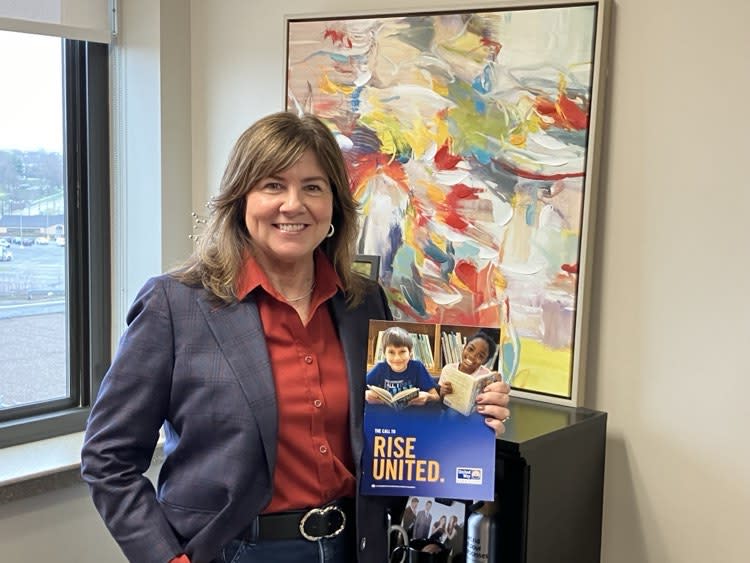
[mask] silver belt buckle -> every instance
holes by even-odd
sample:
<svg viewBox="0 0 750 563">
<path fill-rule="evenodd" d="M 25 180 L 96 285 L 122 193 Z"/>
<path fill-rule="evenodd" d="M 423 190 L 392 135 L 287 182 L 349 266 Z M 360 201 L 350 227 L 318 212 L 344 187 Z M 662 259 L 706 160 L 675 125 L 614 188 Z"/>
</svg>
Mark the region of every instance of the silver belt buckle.
<svg viewBox="0 0 750 563">
<path fill-rule="evenodd" d="M 346 513 L 338 506 L 334 505 L 330 505 L 323 508 L 312 508 L 300 519 L 299 528 L 300 533 L 307 541 L 316 541 L 325 538 L 332 538 L 337 536 L 344 530 L 346 523 Z M 312 536 L 305 531 L 305 524 L 312 515 L 317 514 L 324 516 L 330 511 L 338 512 L 341 516 L 342 522 L 338 529 L 329 534 L 321 536 Z"/>
</svg>

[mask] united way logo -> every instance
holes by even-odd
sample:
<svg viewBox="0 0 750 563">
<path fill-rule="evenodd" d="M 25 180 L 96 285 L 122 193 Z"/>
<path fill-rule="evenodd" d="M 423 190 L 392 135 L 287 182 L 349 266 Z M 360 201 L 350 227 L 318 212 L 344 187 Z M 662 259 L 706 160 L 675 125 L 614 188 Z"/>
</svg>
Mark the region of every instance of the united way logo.
<svg viewBox="0 0 750 563">
<path fill-rule="evenodd" d="M 456 467 L 456 484 L 482 485 L 482 468 Z"/>
</svg>

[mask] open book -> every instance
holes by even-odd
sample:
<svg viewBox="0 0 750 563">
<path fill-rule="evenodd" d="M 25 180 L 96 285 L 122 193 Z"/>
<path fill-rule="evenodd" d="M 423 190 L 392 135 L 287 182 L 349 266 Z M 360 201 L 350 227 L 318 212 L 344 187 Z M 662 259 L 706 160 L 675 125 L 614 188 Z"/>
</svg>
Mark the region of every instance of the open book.
<svg viewBox="0 0 750 563">
<path fill-rule="evenodd" d="M 405 408 L 411 400 L 419 396 L 419 389 L 415 387 L 411 387 L 400 391 L 393 395 L 387 390 L 375 385 L 368 385 L 367 388 L 371 391 L 377 394 L 382 401 L 395 409 L 399 410 Z"/>
<path fill-rule="evenodd" d="M 450 382 L 452 389 L 452 393 L 445 395 L 443 399 L 444 404 L 468 417 L 474 409 L 477 395 L 481 392 L 483 388 L 494 380 L 496 376 L 496 372 L 491 372 L 476 376 L 464 373 L 452 366 L 445 366 L 441 374 L 440 381 L 442 383 Z"/>
</svg>

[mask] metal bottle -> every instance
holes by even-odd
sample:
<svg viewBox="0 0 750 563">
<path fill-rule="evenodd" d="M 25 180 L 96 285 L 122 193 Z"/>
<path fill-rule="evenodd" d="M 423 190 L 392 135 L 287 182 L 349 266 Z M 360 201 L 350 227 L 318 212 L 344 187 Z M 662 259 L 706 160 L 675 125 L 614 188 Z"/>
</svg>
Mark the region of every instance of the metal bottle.
<svg viewBox="0 0 750 563">
<path fill-rule="evenodd" d="M 465 563 L 500 563 L 497 559 L 497 538 L 496 517 L 498 506 L 496 502 L 485 502 L 471 512 L 467 520 L 466 535 L 466 556 Z"/>
</svg>

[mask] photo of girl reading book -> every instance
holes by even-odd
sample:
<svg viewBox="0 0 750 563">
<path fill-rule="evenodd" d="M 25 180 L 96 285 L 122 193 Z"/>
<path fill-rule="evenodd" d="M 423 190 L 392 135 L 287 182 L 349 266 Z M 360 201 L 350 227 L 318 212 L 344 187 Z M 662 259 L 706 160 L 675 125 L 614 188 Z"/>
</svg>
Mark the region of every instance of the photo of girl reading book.
<svg viewBox="0 0 750 563">
<path fill-rule="evenodd" d="M 497 373 L 490 370 L 485 364 L 489 359 L 494 357 L 496 350 L 496 344 L 491 337 L 481 330 L 468 338 L 461 354 L 460 362 L 446 364 L 441 371 L 439 383 L 439 394 L 444 404 L 467 416 L 474 410 L 477 396 L 486 385 L 497 379 Z"/>
<path fill-rule="evenodd" d="M 366 377 L 367 389 L 365 393 L 365 400 L 371 404 L 385 404 L 398 408 L 421 405 L 440 400 L 435 384 L 422 362 L 412 359 L 413 340 L 407 331 L 401 327 L 393 326 L 384 331 L 381 342 L 384 360 L 378 363 L 368 372 Z M 397 397 L 406 397 L 404 401 L 392 400 Z M 402 396 L 401 393 L 413 389 Z M 391 396 L 390 400 L 384 392 Z"/>
</svg>

